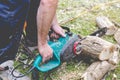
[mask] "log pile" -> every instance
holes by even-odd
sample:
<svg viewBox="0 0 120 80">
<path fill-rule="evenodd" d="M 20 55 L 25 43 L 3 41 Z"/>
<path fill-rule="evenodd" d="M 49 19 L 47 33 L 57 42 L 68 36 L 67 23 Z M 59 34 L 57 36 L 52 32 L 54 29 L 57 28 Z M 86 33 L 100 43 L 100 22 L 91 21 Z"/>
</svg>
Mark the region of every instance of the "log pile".
<svg viewBox="0 0 120 80">
<path fill-rule="evenodd" d="M 117 28 L 108 18 L 104 17 L 97 17 L 96 21 L 99 28 L 107 27 L 107 31 L 106 35 L 114 35 L 115 40 L 119 43 L 118 44 L 114 44 L 102 39 L 102 38 L 95 36 L 88 36 L 83 40 L 80 42 L 83 50 L 82 54 L 91 56 L 92 58 L 98 60 L 95 62 L 93 62 L 81 76 L 80 80 L 100 80 L 104 77 L 106 73 L 112 70 L 114 70 L 119 62 L 119 52 L 120 38 L 118 37 L 120 34 L 120 29 Z"/>
<path fill-rule="evenodd" d="M 88 67 L 88 68 L 83 74 L 81 77 L 81 80 L 101 80 L 105 74 L 109 71 L 113 69 L 115 69 L 115 68 L 119 61 L 119 49 L 118 45 L 113 44 L 105 40 L 104 40 L 101 38 L 94 36 L 88 36 L 83 40 L 81 41 L 81 45 L 83 50 L 82 54 L 91 56 L 92 58 L 97 60 L 97 59 L 99 60 L 90 65 L 90 67 Z"/>
</svg>

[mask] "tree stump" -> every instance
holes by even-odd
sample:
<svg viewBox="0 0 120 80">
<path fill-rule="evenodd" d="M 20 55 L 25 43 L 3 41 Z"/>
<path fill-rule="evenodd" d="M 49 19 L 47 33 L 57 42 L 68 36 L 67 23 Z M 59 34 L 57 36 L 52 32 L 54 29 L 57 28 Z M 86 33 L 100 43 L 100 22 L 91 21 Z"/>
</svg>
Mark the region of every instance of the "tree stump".
<svg viewBox="0 0 120 80">
<path fill-rule="evenodd" d="M 111 64 L 106 61 L 97 61 L 99 62 L 95 62 L 91 64 L 83 74 L 80 79 L 81 80 L 101 80 L 106 73 L 111 70 L 111 69 L 115 66 Z"/>
<path fill-rule="evenodd" d="M 88 55 L 92 57 L 93 58 L 101 60 L 107 60 L 114 54 L 112 53 L 118 52 L 119 54 L 118 47 L 117 46 L 107 41 L 95 36 L 87 36 L 85 39 L 81 40 L 81 43 L 80 41 L 83 51 L 81 54 Z"/>
<path fill-rule="evenodd" d="M 100 28 L 107 27 L 107 30 L 106 35 L 112 35 L 116 32 L 117 28 L 107 17 L 103 16 L 100 16 L 96 18 L 96 22 L 98 27 Z"/>
</svg>

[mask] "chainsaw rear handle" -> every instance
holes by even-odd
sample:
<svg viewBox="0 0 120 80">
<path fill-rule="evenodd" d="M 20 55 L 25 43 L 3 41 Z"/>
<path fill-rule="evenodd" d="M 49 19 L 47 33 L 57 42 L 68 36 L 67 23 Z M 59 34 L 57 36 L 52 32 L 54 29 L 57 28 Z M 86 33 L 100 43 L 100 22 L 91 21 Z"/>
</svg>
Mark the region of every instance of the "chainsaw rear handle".
<svg viewBox="0 0 120 80">
<path fill-rule="evenodd" d="M 57 56 L 53 53 L 53 58 L 46 62 L 42 64 L 42 57 L 39 53 L 39 56 L 38 54 L 34 62 L 33 66 L 37 69 L 42 72 L 46 72 L 55 68 L 59 66 L 60 65 L 60 61 Z"/>
<path fill-rule="evenodd" d="M 38 54 L 34 62 L 34 66 L 38 68 L 39 64 L 43 63 L 42 62 L 42 57 L 39 53 L 39 56 Z"/>
<path fill-rule="evenodd" d="M 38 54 L 34 62 L 34 67 L 38 69 L 40 72 L 41 70 L 39 67 L 39 66 L 42 62 L 42 57 L 39 53 L 39 56 Z"/>
</svg>

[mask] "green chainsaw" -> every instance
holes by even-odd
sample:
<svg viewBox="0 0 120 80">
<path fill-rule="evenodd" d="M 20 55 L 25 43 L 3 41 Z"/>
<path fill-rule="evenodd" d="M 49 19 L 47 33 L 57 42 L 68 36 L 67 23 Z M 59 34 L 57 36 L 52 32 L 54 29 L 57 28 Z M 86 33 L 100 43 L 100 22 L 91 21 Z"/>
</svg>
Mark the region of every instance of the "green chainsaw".
<svg viewBox="0 0 120 80">
<path fill-rule="evenodd" d="M 39 71 L 43 72 L 47 72 L 59 66 L 60 66 L 61 62 L 69 61 L 69 60 L 74 58 L 76 56 L 80 54 L 82 50 L 82 48 L 78 41 L 81 40 L 82 40 L 80 36 L 72 33 L 70 32 L 69 28 L 65 27 L 62 27 L 67 30 L 66 33 L 66 37 L 61 37 L 57 40 L 53 41 L 55 40 L 52 40 L 48 41 L 48 43 L 53 50 L 53 58 L 51 59 L 47 62 L 43 64 L 41 64 L 42 60 L 42 59 L 41 55 L 38 55 L 35 60 L 33 66 L 39 70 Z M 101 36 L 105 34 L 106 30 L 106 28 L 101 28 L 103 29 L 100 29 L 89 35 L 96 36 Z"/>
<path fill-rule="evenodd" d="M 61 63 L 68 61 L 78 56 L 82 51 L 82 47 L 80 43 L 79 42 L 79 41 L 84 39 L 86 38 L 81 38 L 79 35 L 71 33 L 69 28 L 67 27 L 63 27 L 61 28 L 65 29 L 66 33 L 65 31 L 66 37 L 60 37 L 60 38 L 56 40 L 52 39 L 49 40 L 48 43 L 53 50 L 53 57 L 48 61 L 44 63 L 42 63 L 42 56 L 40 54 L 35 57 L 37 58 L 35 58 L 33 63 L 32 66 L 30 64 L 31 68 L 27 71 L 26 70 L 25 74 L 17 76 L 15 75 L 14 74 L 15 69 L 19 68 L 18 67 L 14 67 L 16 68 L 12 71 L 12 75 L 17 78 L 22 77 L 29 73 L 34 69 L 36 69 L 41 72 L 48 72 L 60 66 Z M 106 26 L 105 28 L 102 28 L 96 31 L 89 35 L 93 36 L 97 36 L 99 37 L 105 34 L 107 30 Z M 26 65 L 24 64 L 22 65 L 17 65 L 20 66 Z M 49 32 L 52 33 L 52 31 Z M 27 66 L 29 66 L 28 64 Z"/>
</svg>

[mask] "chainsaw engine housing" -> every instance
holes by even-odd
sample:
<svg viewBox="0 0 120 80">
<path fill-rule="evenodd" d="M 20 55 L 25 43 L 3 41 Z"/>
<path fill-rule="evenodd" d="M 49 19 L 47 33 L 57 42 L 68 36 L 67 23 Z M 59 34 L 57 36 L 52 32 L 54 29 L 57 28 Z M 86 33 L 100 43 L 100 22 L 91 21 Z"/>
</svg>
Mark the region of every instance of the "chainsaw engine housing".
<svg viewBox="0 0 120 80">
<path fill-rule="evenodd" d="M 80 36 L 78 35 L 72 34 L 74 35 L 69 36 L 69 39 L 63 47 L 63 49 L 61 49 L 60 56 L 61 61 L 63 62 L 68 61 L 73 58 L 77 55 L 74 50 L 75 47 L 74 47 L 76 40 L 77 42 L 80 38 Z M 79 51 L 80 51 L 80 50 L 79 49 Z"/>
</svg>

